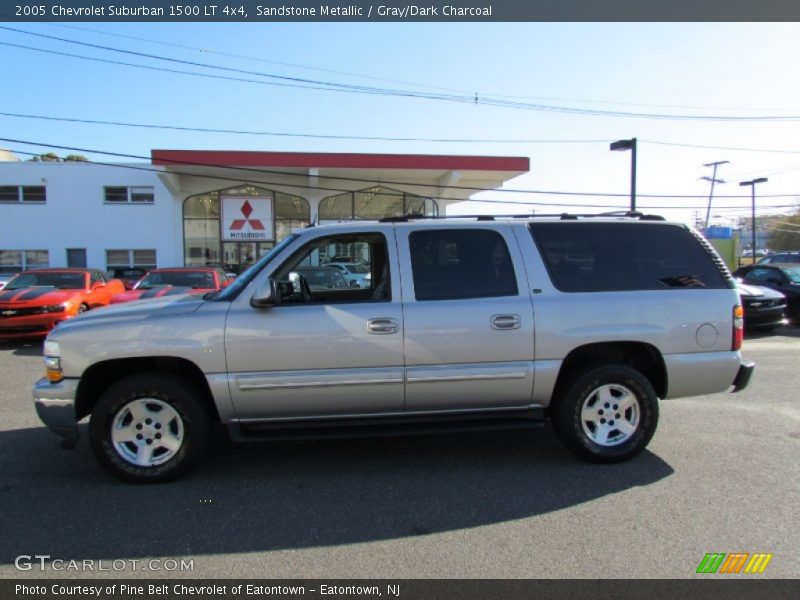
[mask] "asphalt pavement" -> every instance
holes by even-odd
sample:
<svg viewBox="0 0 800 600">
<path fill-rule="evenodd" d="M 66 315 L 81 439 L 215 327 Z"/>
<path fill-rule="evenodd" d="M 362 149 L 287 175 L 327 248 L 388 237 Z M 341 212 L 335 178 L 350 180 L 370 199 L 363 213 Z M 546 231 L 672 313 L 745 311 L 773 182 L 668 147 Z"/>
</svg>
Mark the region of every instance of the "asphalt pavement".
<svg viewBox="0 0 800 600">
<path fill-rule="evenodd" d="M 759 364 L 749 388 L 738 394 L 722 394 L 662 402 L 659 428 L 647 451 L 625 464 L 586 465 L 562 448 L 549 426 L 528 431 L 470 433 L 395 438 L 273 443 L 237 446 L 219 440 L 210 459 L 180 481 L 159 485 L 129 485 L 111 478 L 94 461 L 85 438 L 73 452 L 59 449 L 56 438 L 41 425 L 33 409 L 30 386 L 42 374 L 41 343 L 0 343 L 0 494 L 1 514 L 0 577 L 40 577 L 393 578 L 531 578 L 546 577 L 691 578 L 706 552 L 763 552 L 775 555 L 760 578 L 800 578 L 800 327 L 787 327 L 775 335 L 748 337 L 744 354 Z M 22 572 L 14 565 L 24 556 L 49 555 L 44 572 L 33 558 Z M 192 570 L 176 571 L 173 561 L 191 562 Z"/>
</svg>

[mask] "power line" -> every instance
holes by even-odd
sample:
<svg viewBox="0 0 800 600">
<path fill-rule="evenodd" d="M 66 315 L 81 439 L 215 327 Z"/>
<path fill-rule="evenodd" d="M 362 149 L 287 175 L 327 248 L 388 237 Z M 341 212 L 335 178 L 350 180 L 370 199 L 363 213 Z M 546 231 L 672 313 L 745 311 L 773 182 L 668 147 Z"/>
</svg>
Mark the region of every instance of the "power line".
<svg viewBox="0 0 800 600">
<path fill-rule="evenodd" d="M 644 139 L 639 141 L 658 145 L 684 147 L 704 149 L 750 152 L 767 153 L 792 154 L 800 154 L 800 150 L 766 149 L 727 146 L 681 143 L 662 141 Z"/>
<path fill-rule="evenodd" d="M 241 59 L 268 64 L 315 71 L 371 80 L 419 87 L 442 91 L 447 91 L 461 93 L 469 93 L 468 91 L 425 84 L 355 73 L 346 71 L 272 60 L 261 57 L 250 56 L 178 44 L 136 36 L 120 34 L 116 32 L 112 33 L 90 28 L 73 26 L 60 23 L 46 23 L 46 25 L 81 31 L 90 32 L 113 37 L 146 42 L 181 49 L 216 55 L 231 58 Z"/>
<path fill-rule="evenodd" d="M 73 40 L 17 29 L 0 25 L 0 29 L 113 52 L 205 68 L 281 80 L 282 84 L 274 82 L 259 82 L 286 87 L 300 87 L 322 91 L 333 91 L 388 96 L 411 97 L 430 100 L 478 104 L 478 95 L 468 96 L 423 93 L 415 91 L 385 88 L 376 88 L 277 75 L 178 59 Z M 786 115 L 782 116 L 768 115 L 698 115 L 626 112 L 518 102 L 493 97 L 483 96 L 479 99 L 481 105 L 537 111 L 598 116 L 672 120 L 715 121 L 772 121 L 776 122 L 800 120 L 800 115 Z M 0 42 L 8 46 L 83 59 L 141 68 L 254 83 L 258 81 L 226 76 L 221 76 L 140 65 L 48 50 L 4 42 Z"/>
<path fill-rule="evenodd" d="M 203 174 L 203 178 L 236 183 L 238 185 L 259 185 L 319 190 L 341 193 L 351 193 L 360 191 L 324 186 L 289 183 L 241 177 L 237 178 L 220 175 Z M 502 200 L 482 199 L 483 200 L 464 199 L 426 195 L 425 198 L 436 200 L 443 200 L 460 202 L 467 201 L 487 203 L 496 203 L 532 206 L 559 206 L 586 207 L 586 204 L 572 204 L 552 203 L 529 201 Z M 103 166 L 157 173 L 165 173 L 161 168 L 88 160 L 83 162 Z M 145 157 L 93 150 L 94 153 L 133 158 L 145 158 Z M 12 153 L 30 156 L 38 156 L 41 154 L 15 149 L 9 149 Z M 185 161 L 180 163 L 185 166 L 212 166 L 207 164 Z M 596 205 L 591 206 L 598 208 L 605 208 L 622 209 L 623 205 Z M 169 171 L 175 175 L 197 176 L 196 173 L 181 171 Z M 402 197 L 406 194 L 402 192 L 386 191 L 384 195 Z M 72 149 L 78 151 L 90 151 L 83 149 L 51 145 L 51 147 L 61 149 Z M 245 169 L 252 171 L 268 174 L 273 172 L 254 169 Z M 406 183 L 402 185 L 412 185 L 423 186 L 426 184 L 412 184 Z M 368 183 L 376 183 L 371 180 L 359 180 Z M 235 167 L 218 167 L 228 169 L 238 169 Z M 383 181 L 379 183 L 392 183 Z M 286 174 L 297 175 L 293 173 Z"/>
<path fill-rule="evenodd" d="M 0 141 L 112 156 L 120 158 L 130 158 L 149 161 L 151 157 L 92 149 L 4 138 L 0 138 Z M 274 170 L 210 164 L 200 162 L 172 160 L 169 163 L 181 166 L 197 166 L 260 174 L 300 177 L 306 178 L 305 174 Z M 466 199 L 425 195 L 431 199 L 462 202 L 466 201 L 523 205 L 566 206 L 582 207 L 590 205 L 573 203 L 553 202 L 517 201 L 510 199 Z M 627 194 L 551 191 L 533 190 L 514 190 L 503 188 L 490 191 L 497 192 L 510 192 L 542 195 L 598 197 L 629 197 Z M 349 193 L 357 190 L 322 187 L 271 181 L 257 182 L 248 177 L 244 179 L 249 183 L 263 183 L 269 185 L 315 189 Z M 338 176 L 323 176 L 324 179 L 370 184 L 376 183 L 373 179 Z M 162 169 L 141 167 L 114 163 L 103 163 L 95 161 L 88 161 L 92 163 L 115 167 L 130 168 L 162 173 Z M 381 180 L 380 184 L 420 187 L 433 187 L 429 184 Z M 491 190 L 465 186 L 443 185 L 439 189 L 454 189 L 477 192 L 486 192 Z M 704 198 L 704 196 L 672 195 L 663 195 L 649 194 L 644 196 L 651 198 Z M 693 205 L 674 206 L 649 206 L 648 209 L 690 209 L 697 208 Z M 241 182 L 243 178 L 234 178 L 204 174 L 204 177 Z M 603 208 L 625 208 L 621 205 L 609 205 L 593 204 L 592 206 Z M 796 205 L 763 205 L 764 208 L 791 208 Z M 11 150 L 16 153 L 38 157 L 39 153 Z M 175 174 L 197 176 L 193 173 L 175 171 Z M 743 207 L 720 206 L 719 209 L 738 209 Z M 785 197 L 786 195 L 774 194 L 761 197 Z M 748 198 L 745 196 L 717 196 L 728 198 Z"/>
<path fill-rule="evenodd" d="M 70 53 L 44 49 L 7 42 L 0 42 L 0 45 L 18 48 L 40 53 L 56 55 L 109 64 L 125 66 L 154 71 L 187 75 L 207 78 L 258 84 L 262 85 L 291 88 L 327 90 L 332 91 L 345 91 L 336 89 L 294 84 L 250 79 L 206 73 L 200 73 L 147 65 L 143 65 Z"/>
<path fill-rule="evenodd" d="M 63 28 L 149 43 L 198 52 L 268 64 L 315 71 L 371 80 L 463 94 L 471 94 L 475 92 L 461 88 L 453 88 L 381 77 L 346 71 L 267 59 L 263 57 L 250 56 L 184 45 L 141 37 L 110 32 L 60 23 L 44 23 L 50 26 Z M 662 108 L 677 108 L 695 110 L 720 110 L 724 111 L 743 110 L 761 110 L 781 112 L 790 112 L 797 109 L 741 107 L 726 107 L 687 105 L 642 103 L 607 100 L 592 100 L 571 98 L 549 97 L 496 93 L 491 93 L 492 97 L 511 99 L 520 99 L 583 103 Z"/>
<path fill-rule="evenodd" d="M 383 88 L 376 88 L 343 83 L 317 80 L 246 70 L 175 58 L 101 45 L 28 31 L 0 25 L 0 29 L 56 41 L 112 52 L 173 63 L 234 73 L 261 77 L 299 84 L 305 84 L 328 87 L 343 90 L 363 92 L 377 92 L 384 93 L 390 91 L 400 93 L 408 93 L 408 91 L 400 90 L 390 90 Z M 442 98 L 450 98 L 450 96 L 442 96 Z"/>
<path fill-rule="evenodd" d="M 206 128 L 171 125 L 136 123 L 64 117 L 58 117 L 4 112 L 0 112 L 0 116 L 64 122 L 156 129 L 209 133 L 217 133 L 266 136 L 353 140 L 382 141 L 468 143 L 534 143 L 551 144 L 592 143 L 606 143 L 610 140 L 552 139 L 518 139 L 514 140 L 492 139 L 440 138 L 369 136 L 296 133 Z"/>
<path fill-rule="evenodd" d="M 611 139 L 536 139 L 514 138 L 456 138 L 377 136 L 302 133 L 211 128 L 101 120 L 69 117 L 60 117 L 8 112 L 0 112 L 0 116 L 19 118 L 101 125 L 208 133 L 323 139 L 406 142 L 457 143 L 539 144 L 607 144 Z M 791 150 L 704 145 L 643 139 L 638 139 L 640 143 L 704 149 L 718 149 L 759 153 L 775 153 L 800 154 L 800 150 Z M 776 171 L 767 172 L 774 175 L 799 170 L 800 167 L 792 167 Z"/>
</svg>

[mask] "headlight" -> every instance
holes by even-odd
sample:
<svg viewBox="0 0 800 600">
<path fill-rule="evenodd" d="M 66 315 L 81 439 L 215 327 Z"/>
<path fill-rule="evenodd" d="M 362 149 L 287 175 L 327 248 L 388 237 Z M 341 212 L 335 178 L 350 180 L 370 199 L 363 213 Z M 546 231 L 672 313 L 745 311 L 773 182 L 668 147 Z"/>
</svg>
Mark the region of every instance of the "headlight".
<svg viewBox="0 0 800 600">
<path fill-rule="evenodd" d="M 59 383 L 63 378 L 63 372 L 61 364 L 61 354 L 58 342 L 47 340 L 44 344 L 44 360 L 46 371 L 46 376 L 51 383 Z"/>
<path fill-rule="evenodd" d="M 53 305 L 43 306 L 38 309 L 42 313 L 58 313 L 65 312 L 68 308 L 68 304 L 62 304 L 58 305 Z"/>
</svg>

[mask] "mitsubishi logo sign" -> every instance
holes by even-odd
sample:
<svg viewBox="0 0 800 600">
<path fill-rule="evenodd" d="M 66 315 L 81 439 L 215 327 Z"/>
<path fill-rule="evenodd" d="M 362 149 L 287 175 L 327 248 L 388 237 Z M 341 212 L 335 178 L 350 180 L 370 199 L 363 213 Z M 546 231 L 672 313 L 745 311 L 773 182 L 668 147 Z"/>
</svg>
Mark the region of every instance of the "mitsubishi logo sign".
<svg viewBox="0 0 800 600">
<path fill-rule="evenodd" d="M 263 231 L 265 228 L 260 219 L 249 219 L 253 211 L 252 205 L 246 199 L 241 208 L 241 212 L 245 218 L 243 219 L 237 219 L 233 221 L 230 227 L 231 231 L 243 229 L 248 223 L 253 230 Z"/>
<path fill-rule="evenodd" d="M 223 241 L 274 241 L 273 222 L 273 201 L 271 197 L 222 197 L 222 213 Z"/>
</svg>

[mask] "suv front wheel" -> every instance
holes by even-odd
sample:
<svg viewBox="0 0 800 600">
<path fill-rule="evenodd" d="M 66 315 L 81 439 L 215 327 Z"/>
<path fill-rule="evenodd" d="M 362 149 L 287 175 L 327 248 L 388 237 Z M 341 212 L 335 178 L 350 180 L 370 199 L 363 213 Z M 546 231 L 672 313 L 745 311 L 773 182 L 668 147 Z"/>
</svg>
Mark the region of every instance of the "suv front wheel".
<svg viewBox="0 0 800 600">
<path fill-rule="evenodd" d="M 608 463 L 624 461 L 636 455 L 646 447 L 655 432 L 658 419 L 658 402 L 656 394 L 649 380 L 635 369 L 622 364 L 603 364 L 588 368 L 567 385 L 556 401 L 551 413 L 553 426 L 562 443 L 579 456 L 590 461 Z"/>
<path fill-rule="evenodd" d="M 210 436 L 209 418 L 193 396 L 193 388 L 187 380 L 168 374 L 148 373 L 126 377 L 106 390 L 95 405 L 90 422 L 89 433 L 92 450 L 99 462 L 114 475 L 124 480 L 136 482 L 159 482 L 174 479 L 181 475 L 205 452 Z"/>
</svg>

